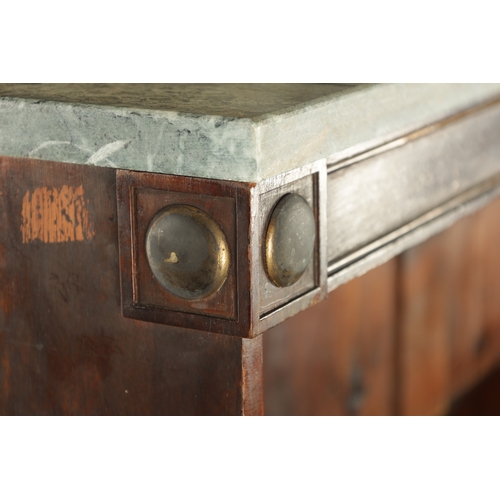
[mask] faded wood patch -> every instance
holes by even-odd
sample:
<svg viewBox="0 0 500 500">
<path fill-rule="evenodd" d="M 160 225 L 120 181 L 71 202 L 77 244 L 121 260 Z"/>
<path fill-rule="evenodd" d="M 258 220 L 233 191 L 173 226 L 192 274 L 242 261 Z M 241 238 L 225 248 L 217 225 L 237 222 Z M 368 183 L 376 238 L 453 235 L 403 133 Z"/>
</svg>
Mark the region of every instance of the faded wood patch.
<svg viewBox="0 0 500 500">
<path fill-rule="evenodd" d="M 92 238 L 94 233 L 85 204 L 83 186 L 73 187 L 64 185 L 60 189 L 43 187 L 37 188 L 32 192 L 28 190 L 23 198 L 21 231 L 23 244 L 38 239 L 46 243 L 81 241 Z"/>
</svg>

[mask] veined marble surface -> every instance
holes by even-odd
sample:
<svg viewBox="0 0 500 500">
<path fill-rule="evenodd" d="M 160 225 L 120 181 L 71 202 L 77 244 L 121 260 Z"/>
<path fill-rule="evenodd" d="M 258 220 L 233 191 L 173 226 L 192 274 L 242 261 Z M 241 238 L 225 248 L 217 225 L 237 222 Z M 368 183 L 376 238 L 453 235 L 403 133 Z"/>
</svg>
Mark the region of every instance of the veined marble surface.
<svg viewBox="0 0 500 500">
<path fill-rule="evenodd" d="M 378 145 L 399 135 L 500 95 L 500 84 L 389 84 L 367 85 L 311 84 L 41 84 L 28 85 L 0 84 L 0 155 L 31 158 L 182 175 L 255 182 L 326 157 L 334 159 Z"/>
</svg>

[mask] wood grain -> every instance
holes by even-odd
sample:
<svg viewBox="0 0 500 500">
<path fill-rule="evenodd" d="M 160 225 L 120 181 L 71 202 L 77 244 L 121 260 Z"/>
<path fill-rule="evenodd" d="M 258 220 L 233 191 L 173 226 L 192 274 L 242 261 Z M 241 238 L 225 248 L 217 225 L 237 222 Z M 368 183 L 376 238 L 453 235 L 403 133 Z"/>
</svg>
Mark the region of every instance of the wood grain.
<svg viewBox="0 0 500 500">
<path fill-rule="evenodd" d="M 451 228 L 423 244 L 404 253 L 400 258 L 399 290 L 400 302 L 400 363 L 401 379 L 400 410 L 402 414 L 420 415 L 444 413 L 451 401 L 484 376 L 500 359 L 500 268 L 497 249 L 500 242 L 500 229 L 497 222 L 500 216 L 500 199 L 479 212 L 460 221 Z"/>
<path fill-rule="evenodd" d="M 265 413 L 271 415 L 381 415 L 394 413 L 394 355 L 396 299 L 393 291 L 396 278 L 396 264 L 394 260 L 342 286 L 330 293 L 326 300 L 275 327 L 264 335 Z"/>
<path fill-rule="evenodd" d="M 115 169 L 2 157 L 0 165 L 0 414 L 101 414 L 191 414 L 252 415 L 265 414 L 334 415 L 374 415 L 385 414 L 422 415 L 447 413 L 449 405 L 492 371 L 500 361 L 500 227 L 500 199 L 446 231 L 332 292 L 326 299 L 253 340 L 123 317 L 121 306 Z M 258 282 L 259 269 L 249 268 L 237 278 L 249 288 L 247 316 L 250 329 L 256 325 L 258 296 L 249 284 Z M 237 255 L 247 262 L 260 252 L 257 235 L 251 233 L 252 219 L 242 231 L 246 238 Z M 246 197 L 244 210 L 249 214 L 258 214 L 258 197 Z M 474 412 L 469 404 L 451 412 Z M 189 191 L 189 179 L 183 187 Z"/>
<path fill-rule="evenodd" d="M 2 157 L 0 164 L 0 415 L 143 415 L 147 414 L 210 415 L 235 415 L 261 413 L 261 342 L 245 343 L 240 338 L 150 323 L 123 317 L 121 310 L 118 247 L 115 169 Z M 79 240 L 50 243 L 38 238 L 23 243 L 22 223 L 23 201 L 26 193 L 44 187 L 53 192 L 61 192 L 64 186 L 76 191 L 81 186 L 85 195 L 85 206 L 93 225 L 94 237 Z"/>
<path fill-rule="evenodd" d="M 399 411 L 406 415 L 416 415 L 442 413 L 449 389 L 452 357 L 450 350 L 449 327 L 447 311 L 451 289 L 452 269 L 450 263 L 450 253 L 457 249 L 454 239 L 457 230 L 453 227 L 453 233 L 443 233 L 420 246 L 405 252 L 400 260 L 400 284 L 398 288 L 400 321 L 398 329 L 400 339 L 399 350 L 400 398 Z"/>
<path fill-rule="evenodd" d="M 383 265 L 331 292 L 325 302 L 319 304 L 273 328 L 264 336 L 264 357 L 266 414 L 304 415 L 375 415 L 379 414 L 432 415 L 447 413 L 451 402 L 459 398 L 493 370 L 500 360 L 500 260 L 497 255 L 500 244 L 500 199 L 478 212 L 461 220 L 449 229 Z M 468 411 L 475 415 L 472 403 L 460 403 L 460 412 Z M 480 401 L 478 396 L 466 400 Z"/>
<path fill-rule="evenodd" d="M 500 126 L 500 102 L 496 100 L 488 104 L 471 109 L 403 137 L 386 146 L 372 156 L 376 150 L 352 159 L 352 163 L 332 171 L 328 176 L 328 250 L 329 272 L 340 262 L 345 266 L 350 254 L 370 244 L 466 191 L 500 173 L 498 130 Z"/>
</svg>

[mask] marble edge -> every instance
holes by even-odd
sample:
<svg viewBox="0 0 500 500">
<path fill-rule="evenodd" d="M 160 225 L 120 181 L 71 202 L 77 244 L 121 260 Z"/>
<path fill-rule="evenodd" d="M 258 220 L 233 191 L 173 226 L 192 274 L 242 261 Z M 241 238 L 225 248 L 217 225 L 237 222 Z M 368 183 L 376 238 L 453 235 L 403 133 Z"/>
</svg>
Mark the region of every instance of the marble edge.
<svg viewBox="0 0 500 500">
<path fill-rule="evenodd" d="M 31 158 L 143 171 L 248 182 L 256 182 L 340 153 L 374 146 L 394 134 L 413 130 L 417 125 L 426 124 L 500 94 L 500 84 L 446 84 L 385 84 L 356 85 L 279 111 L 250 118 L 243 118 L 154 110 L 7 97 L 0 97 L 0 155 Z"/>
<path fill-rule="evenodd" d="M 355 93 L 363 92 L 370 88 L 385 85 L 383 84 L 365 83 L 367 84 L 355 84 L 348 86 L 344 89 L 333 92 L 324 96 L 312 99 L 296 105 L 283 108 L 278 112 L 263 113 L 263 114 L 253 117 L 252 120 L 257 127 L 274 123 L 288 118 L 289 117 L 299 115 L 303 113 L 313 113 L 317 109 L 322 107 L 330 102 L 341 100 L 346 96 Z"/>
<path fill-rule="evenodd" d="M 67 107 L 84 108 L 99 110 L 107 110 L 116 113 L 120 113 L 124 115 L 133 114 L 133 115 L 154 116 L 170 118 L 181 116 L 194 119 L 207 118 L 231 121 L 251 122 L 254 119 L 247 117 L 234 117 L 214 114 L 194 113 L 184 112 L 172 110 L 163 110 L 147 108 L 142 108 L 127 106 L 121 106 L 70 102 L 41 98 L 30 98 L 7 96 L 0 96 L 0 101 L 8 101 L 23 102 L 35 104 L 42 104 L 55 105 Z"/>
<path fill-rule="evenodd" d="M 56 161 L 179 175 L 227 179 L 251 182 L 255 181 L 257 173 L 255 157 L 255 132 L 251 119 L 158 110 L 118 107 L 10 97 L 1 97 L 0 102 L 0 155 Z"/>
<path fill-rule="evenodd" d="M 323 158 L 333 161 L 336 157 L 350 156 L 372 148 L 456 113 L 500 96 L 500 84 L 399 84 L 386 83 L 375 85 L 366 85 L 358 92 L 343 92 L 334 98 L 315 103 L 310 109 L 294 111 L 278 117 L 271 117 L 256 124 L 259 179 L 264 179 Z"/>
</svg>

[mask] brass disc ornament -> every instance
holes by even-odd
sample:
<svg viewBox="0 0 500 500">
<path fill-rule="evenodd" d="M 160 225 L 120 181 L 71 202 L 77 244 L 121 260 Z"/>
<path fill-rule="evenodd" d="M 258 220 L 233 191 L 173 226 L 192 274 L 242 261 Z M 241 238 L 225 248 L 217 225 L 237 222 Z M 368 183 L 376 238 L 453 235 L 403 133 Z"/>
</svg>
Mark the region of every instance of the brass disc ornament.
<svg viewBox="0 0 500 500">
<path fill-rule="evenodd" d="M 172 205 L 164 209 L 155 216 L 148 229 L 146 236 L 146 251 L 149 264 L 154 276 L 164 288 L 177 297 L 189 300 L 197 300 L 205 298 L 219 290 L 227 278 L 230 260 L 229 250 L 225 236 L 222 230 L 215 220 L 207 213 L 195 207 L 188 205 Z"/>
<path fill-rule="evenodd" d="M 281 198 L 272 212 L 266 235 L 265 254 L 266 269 L 269 277 L 276 286 L 287 287 L 298 281 L 307 268 L 311 260 L 314 250 L 316 234 L 316 227 L 314 214 L 308 202 L 301 195 L 290 193 Z"/>
</svg>

